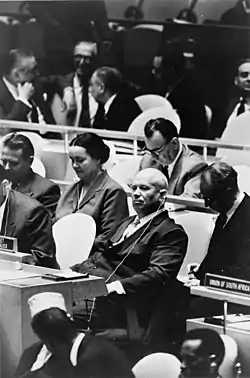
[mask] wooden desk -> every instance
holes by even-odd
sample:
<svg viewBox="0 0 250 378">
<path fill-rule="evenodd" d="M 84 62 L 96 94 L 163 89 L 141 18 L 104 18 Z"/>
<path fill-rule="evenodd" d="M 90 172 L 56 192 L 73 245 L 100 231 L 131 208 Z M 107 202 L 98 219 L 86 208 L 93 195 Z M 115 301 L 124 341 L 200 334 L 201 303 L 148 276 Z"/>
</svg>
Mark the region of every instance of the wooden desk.
<svg viewBox="0 0 250 378">
<path fill-rule="evenodd" d="M 23 350 L 38 340 L 33 332 L 30 324 L 31 320 L 28 304 L 28 299 L 33 295 L 42 292 L 51 291 L 63 294 L 68 310 L 71 311 L 73 302 L 80 302 L 87 298 L 91 298 L 107 294 L 106 286 L 103 278 L 96 277 L 92 277 L 85 279 L 57 282 L 42 278 L 42 275 L 49 273 L 56 273 L 56 270 L 27 265 L 13 262 L 4 261 L 0 260 L 0 338 L 1 342 L 0 357 L 0 378 L 10 378 L 14 372 Z"/>
</svg>

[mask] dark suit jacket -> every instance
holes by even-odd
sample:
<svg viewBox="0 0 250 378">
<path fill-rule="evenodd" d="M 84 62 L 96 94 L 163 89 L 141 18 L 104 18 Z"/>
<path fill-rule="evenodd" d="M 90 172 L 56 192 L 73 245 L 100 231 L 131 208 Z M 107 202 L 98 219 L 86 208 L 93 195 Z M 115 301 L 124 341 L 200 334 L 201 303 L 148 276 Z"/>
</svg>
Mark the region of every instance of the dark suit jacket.
<svg viewBox="0 0 250 378">
<path fill-rule="evenodd" d="M 124 355 L 111 343 L 104 339 L 87 335 L 86 335 L 80 345 L 78 351 L 76 367 L 71 366 L 64 364 L 62 360 L 59 361 L 55 359 L 52 362 L 52 358 L 40 369 L 34 372 L 30 372 L 30 369 L 34 363 L 43 345 L 40 341 L 25 350 L 21 358 L 15 374 L 16 378 L 66 378 L 91 378 L 103 378 L 107 377 L 112 378 L 132 378 L 134 376 Z"/>
<path fill-rule="evenodd" d="M 115 98 L 111 104 L 109 110 L 105 116 L 105 120 L 100 124 L 94 119 L 93 128 L 102 129 L 114 130 L 121 131 L 127 131 L 130 125 L 135 118 L 142 112 L 140 108 L 136 102 L 132 97 L 121 94 L 117 94 Z"/>
<path fill-rule="evenodd" d="M 50 180 L 39 175 L 31 170 L 29 174 L 25 177 L 25 182 L 19 183 L 15 190 L 21 193 L 29 196 L 35 199 L 40 202 L 43 206 L 47 208 L 53 218 L 55 214 L 57 204 L 60 197 L 60 190 L 59 186 Z"/>
<path fill-rule="evenodd" d="M 149 224 L 149 222 L 144 225 L 122 242 L 115 245 L 120 239 L 128 225 L 134 220 L 134 217 L 130 217 L 124 220 L 108 241 L 87 260 L 80 265 L 79 272 L 87 272 L 107 279 L 126 256 L 127 256 L 117 271 L 112 276 L 108 282 L 119 280 L 122 284 L 126 293 L 126 297 L 130 298 L 139 314 L 140 319 L 145 322 L 152 305 L 153 301 L 159 294 L 164 287 L 174 281 L 179 270 L 186 253 L 187 243 L 187 236 L 181 226 L 176 224 L 173 219 L 169 218 L 167 210 L 155 216 Z M 117 296 L 122 299 L 122 296 Z"/>
<path fill-rule="evenodd" d="M 245 197 L 233 215 L 220 233 L 220 237 L 217 237 L 215 241 L 212 235 L 207 255 L 204 259 L 196 275 L 202 282 L 205 276 L 205 273 L 209 273 L 218 274 L 226 276 L 249 280 L 250 262 L 250 231 L 249 227 L 250 213 L 250 197 L 245 194 Z"/>
<path fill-rule="evenodd" d="M 200 193 L 200 179 L 202 171 L 207 167 L 206 163 L 200 155 L 189 149 L 186 145 L 182 145 L 182 151 L 175 165 L 170 177 L 169 182 L 169 186 L 168 193 L 174 195 L 185 195 L 193 197 L 199 197 Z M 151 167 L 156 168 L 162 171 L 163 169 L 162 165 L 157 162 L 151 155 L 145 154 L 142 160 L 140 165 L 140 169 Z"/>
<path fill-rule="evenodd" d="M 28 121 L 27 116 L 32 108 L 29 107 L 21 101 L 16 101 L 11 94 L 2 79 L 0 79 L 0 119 L 4 119 L 18 121 L 24 121 L 24 122 Z M 49 124 L 56 124 L 51 110 L 48 104 L 44 101 L 43 94 L 42 90 L 40 85 L 38 83 L 37 89 L 32 97 L 37 106 L 40 110 L 43 116 L 46 123 Z"/>
<path fill-rule="evenodd" d="M 108 238 L 112 229 L 117 227 L 120 222 L 128 216 L 127 195 L 121 186 L 108 175 L 106 171 L 99 176 L 94 184 L 86 194 L 78 207 L 78 201 L 81 191 L 82 185 L 81 181 L 70 186 L 62 195 L 59 201 L 56 211 L 56 221 L 67 215 L 73 213 L 79 212 L 87 214 L 93 217 L 96 223 L 96 235 L 95 244 L 96 246 L 102 241 Z"/>
<path fill-rule="evenodd" d="M 37 259 L 37 264 L 43 266 L 54 268 L 58 267 L 55 256 L 55 245 L 52 234 L 52 226 L 51 219 L 47 211 L 39 202 L 13 190 L 10 190 L 3 218 L 1 230 L 1 235 L 17 238 L 18 242 L 18 250 L 22 252 L 34 254 Z"/>
</svg>

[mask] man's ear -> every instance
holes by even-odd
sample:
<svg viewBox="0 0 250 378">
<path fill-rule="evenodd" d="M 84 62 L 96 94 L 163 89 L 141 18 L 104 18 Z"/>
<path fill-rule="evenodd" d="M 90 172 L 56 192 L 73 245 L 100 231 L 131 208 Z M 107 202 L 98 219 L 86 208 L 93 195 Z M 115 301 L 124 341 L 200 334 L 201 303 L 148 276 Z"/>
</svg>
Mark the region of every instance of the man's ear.
<svg viewBox="0 0 250 378">
<path fill-rule="evenodd" d="M 17 68 L 13 68 L 12 73 L 12 75 L 16 82 L 20 81 L 19 80 L 19 72 Z"/>
<path fill-rule="evenodd" d="M 234 82 L 235 86 L 238 86 L 238 79 L 237 75 L 234 79 Z"/>
<path fill-rule="evenodd" d="M 32 165 L 34 158 L 34 156 L 30 156 L 29 159 L 29 164 Z"/>
<path fill-rule="evenodd" d="M 160 190 L 160 194 L 162 198 L 163 200 L 164 198 L 164 203 L 167 197 L 167 193 L 166 189 L 162 189 Z"/>
</svg>

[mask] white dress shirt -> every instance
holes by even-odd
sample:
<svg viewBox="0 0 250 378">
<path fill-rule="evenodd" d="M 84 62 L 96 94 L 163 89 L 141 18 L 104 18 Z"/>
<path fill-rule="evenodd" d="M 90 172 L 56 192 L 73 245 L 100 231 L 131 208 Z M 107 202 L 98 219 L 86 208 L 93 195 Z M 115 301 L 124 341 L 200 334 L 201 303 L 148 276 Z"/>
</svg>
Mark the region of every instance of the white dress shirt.
<svg viewBox="0 0 250 378">
<path fill-rule="evenodd" d="M 110 107 L 117 95 L 115 93 L 114 96 L 113 94 L 105 104 L 104 106 L 105 114 L 105 116 L 108 112 Z"/>
<path fill-rule="evenodd" d="M 239 108 L 241 104 L 242 99 L 241 97 L 239 102 L 240 103 L 238 103 L 229 117 L 227 121 L 227 126 L 232 122 L 238 117 L 237 113 Z M 245 109 L 243 113 L 241 114 L 244 114 L 244 112 L 249 112 L 250 110 L 250 104 L 246 103 L 244 105 L 244 109 Z"/>
<path fill-rule="evenodd" d="M 171 176 L 171 175 L 174 169 L 176 163 L 179 158 L 180 154 L 181 156 L 182 149 L 182 145 L 180 142 L 180 147 L 178 152 L 174 160 L 171 164 L 168 165 L 168 172 L 170 178 Z"/>
<path fill-rule="evenodd" d="M 77 75 L 75 75 L 73 79 L 73 90 L 75 98 L 76 106 L 76 116 L 74 124 L 74 126 L 78 126 L 81 113 L 82 109 L 82 87 L 80 83 L 79 79 Z M 93 97 L 89 91 L 88 95 L 89 103 L 89 110 L 90 122 L 92 125 L 98 106 L 98 104 Z"/>
<path fill-rule="evenodd" d="M 3 203 L 0 207 L 0 231 L 2 227 L 3 218 L 6 205 L 7 201 L 7 195 Z M 5 231 L 4 233 L 3 237 L 5 235 Z M 7 221 L 6 219 L 6 223 L 7 225 Z"/>
<path fill-rule="evenodd" d="M 125 229 L 121 238 L 117 243 L 114 243 L 114 245 L 118 244 L 124 241 L 124 239 L 130 236 L 143 226 L 148 222 L 152 220 L 155 216 L 159 214 L 163 211 L 165 211 L 165 208 L 163 208 L 142 218 L 138 219 L 140 218 L 137 216 L 135 217 L 134 221 L 130 223 L 126 229 Z"/>
<path fill-rule="evenodd" d="M 228 211 L 226 215 L 227 215 L 227 220 L 224 225 L 223 227 L 225 227 L 225 226 L 229 221 L 235 212 L 236 210 L 243 200 L 245 196 L 245 195 L 241 190 L 238 194 L 236 199 L 233 205 L 229 211 Z"/>
<path fill-rule="evenodd" d="M 41 369 L 47 362 L 52 355 L 52 354 L 45 345 L 43 345 L 38 355 L 36 360 L 32 366 L 30 370 L 31 371 L 35 371 Z M 73 366 L 77 366 L 77 356 L 79 348 L 83 339 L 84 339 L 85 335 L 84 333 L 80 333 L 75 339 L 71 349 L 70 356 L 70 360 Z"/>
<path fill-rule="evenodd" d="M 4 77 L 2 78 L 7 88 L 15 100 L 16 101 L 21 101 L 32 110 L 32 104 L 25 98 L 19 95 L 19 89 L 21 86 L 20 82 L 17 86 L 17 87 L 11 83 Z M 41 124 L 46 124 L 46 123 L 42 114 L 39 108 L 33 102 L 33 106 L 36 106 L 36 108 L 38 115 L 38 123 Z M 31 112 L 29 112 L 27 116 L 28 122 L 32 122 L 31 116 Z"/>
</svg>

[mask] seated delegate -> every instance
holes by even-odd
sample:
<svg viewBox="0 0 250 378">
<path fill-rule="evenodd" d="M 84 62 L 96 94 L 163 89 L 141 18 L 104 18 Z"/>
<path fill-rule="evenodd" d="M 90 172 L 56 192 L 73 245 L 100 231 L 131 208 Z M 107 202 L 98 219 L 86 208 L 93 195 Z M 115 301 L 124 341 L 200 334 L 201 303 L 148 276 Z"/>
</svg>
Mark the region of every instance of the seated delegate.
<svg viewBox="0 0 250 378">
<path fill-rule="evenodd" d="M 74 169 L 79 179 L 77 183 L 72 184 L 63 194 L 60 199 L 56 211 L 56 221 L 67 215 L 78 212 L 87 214 L 93 217 L 96 223 L 96 238 L 94 244 L 96 247 L 100 242 L 108 240 L 111 230 L 116 228 L 121 221 L 128 216 L 127 195 L 121 186 L 109 176 L 102 166 L 109 158 L 109 148 L 98 135 L 88 132 L 78 136 L 70 142 L 69 155 Z M 85 234 L 83 229 L 83 235 L 79 235 L 80 238 Z"/>
<path fill-rule="evenodd" d="M 39 202 L 13 190 L 9 189 L 9 181 L 8 183 L 6 172 L 2 165 L 0 165 L 0 222 L 1 236 L 17 238 L 18 246 L 18 251 L 32 254 L 35 260 L 36 265 L 52 268 L 58 268 L 55 255 L 55 245 L 52 234 L 52 223 L 51 218 L 48 212 Z"/>
<path fill-rule="evenodd" d="M 39 175 L 33 171 L 31 167 L 34 157 L 34 148 L 30 140 L 26 136 L 14 133 L 4 139 L 2 153 L 2 163 L 6 170 L 8 178 L 11 182 L 13 189 L 19 192 L 35 199 L 41 203 L 50 213 L 53 219 L 57 204 L 60 197 L 60 187 L 52 181 Z"/>
<path fill-rule="evenodd" d="M 87 272 L 105 278 L 109 296 L 97 298 L 93 308 L 92 328 L 120 327 L 126 325 L 124 305 L 128 299 L 138 314 L 140 325 L 146 328 L 150 319 L 154 305 L 164 289 L 175 283 L 175 279 L 184 258 L 187 246 L 187 236 L 183 228 L 175 223 L 173 219 L 169 218 L 168 211 L 164 209 L 165 198 L 167 190 L 167 181 L 165 177 L 160 171 L 151 168 L 140 171 L 135 178 L 132 185 L 133 206 L 137 214 L 124 220 L 107 241 L 92 254 L 87 260 L 72 268 L 82 273 Z M 84 327 L 89 318 L 85 307 L 80 304 L 74 308 L 74 317 L 80 327 Z"/>
<path fill-rule="evenodd" d="M 78 331 L 75 324 L 67 310 L 62 294 L 54 292 L 44 292 L 33 295 L 28 302 L 32 318 L 31 325 L 34 332 L 37 336 L 39 341 L 27 348 L 22 355 L 15 374 L 15 378 L 44 378 L 48 377 L 53 378 L 100 378 L 104 377 L 115 378 L 132 378 L 133 374 L 126 359 L 120 351 L 108 341 Z"/>
</svg>

